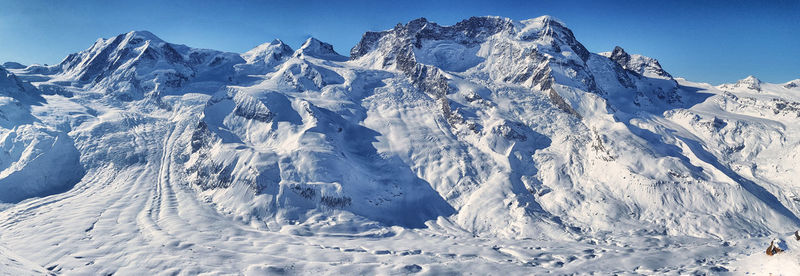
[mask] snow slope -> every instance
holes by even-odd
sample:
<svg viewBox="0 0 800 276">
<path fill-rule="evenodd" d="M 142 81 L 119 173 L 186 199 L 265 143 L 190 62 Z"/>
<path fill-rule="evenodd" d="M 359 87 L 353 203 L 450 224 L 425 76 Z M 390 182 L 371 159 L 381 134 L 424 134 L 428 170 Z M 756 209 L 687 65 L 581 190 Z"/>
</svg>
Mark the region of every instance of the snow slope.
<svg viewBox="0 0 800 276">
<path fill-rule="evenodd" d="M 32 261 L 19 269 L 69 274 L 235 273 L 252 275 L 284 273 L 366 274 L 455 273 L 468 271 L 479 274 L 594 273 L 686 274 L 750 271 L 751 255 L 763 251 L 768 240 L 800 228 L 796 165 L 800 162 L 800 88 L 795 83 L 771 84 L 752 78 L 716 87 L 672 77 L 655 59 L 625 52 L 620 46 L 608 53 L 589 53 L 562 22 L 547 16 L 520 21 L 497 17 L 473 17 L 449 27 L 420 18 L 386 31 L 366 32 L 347 58 L 335 52 L 332 46 L 311 37 L 296 51 L 277 39 L 239 55 L 169 43 L 144 30 L 105 39 L 55 65 L 0 70 L 0 170 L 0 265 L 20 256 Z"/>
<path fill-rule="evenodd" d="M 0 246 L 0 274 L 7 275 L 53 275 L 43 268 L 30 261 L 20 257 L 14 254 L 7 249 Z"/>
<path fill-rule="evenodd" d="M 56 127 L 43 124 L 30 112 L 32 108 L 46 104 L 46 100 L 42 96 L 40 91 L 28 83 L 20 80 L 15 75 L 0 67 L 0 138 L 2 151 L 0 161 L 0 202 L 16 202 L 34 196 L 42 196 L 62 192 L 68 189 L 83 176 L 83 171 L 79 161 L 79 153 L 73 144 L 71 137 Z"/>
</svg>

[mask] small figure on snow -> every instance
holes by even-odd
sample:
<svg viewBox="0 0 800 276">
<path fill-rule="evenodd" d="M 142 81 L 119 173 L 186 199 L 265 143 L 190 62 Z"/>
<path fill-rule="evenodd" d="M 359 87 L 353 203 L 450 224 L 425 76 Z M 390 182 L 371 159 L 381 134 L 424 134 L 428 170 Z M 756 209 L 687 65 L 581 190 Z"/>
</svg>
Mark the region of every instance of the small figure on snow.
<svg viewBox="0 0 800 276">
<path fill-rule="evenodd" d="M 773 241 L 775 240 L 771 241 L 769 246 L 766 251 L 766 253 L 768 256 L 772 256 L 779 253 L 783 252 L 783 250 L 777 246 L 774 245 L 775 241 Z"/>
</svg>

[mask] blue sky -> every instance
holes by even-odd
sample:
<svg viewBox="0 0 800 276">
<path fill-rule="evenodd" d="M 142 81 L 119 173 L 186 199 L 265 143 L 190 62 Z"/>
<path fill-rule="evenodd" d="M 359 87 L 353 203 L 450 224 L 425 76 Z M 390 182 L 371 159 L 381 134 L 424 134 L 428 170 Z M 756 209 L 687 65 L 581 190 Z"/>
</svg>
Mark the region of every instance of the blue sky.
<svg viewBox="0 0 800 276">
<path fill-rule="evenodd" d="M 629 51 L 657 58 L 668 72 L 690 80 L 715 83 L 732 82 L 751 74 L 769 82 L 782 82 L 800 78 L 800 0 L 776 1 L 549 1 L 471 1 L 249 1 L 157 1 L 153 0 L 121 1 L 28 0 L 24 1 L 0 0 L 0 61 L 18 61 L 24 63 L 57 63 L 67 55 L 88 48 L 98 37 L 109 37 L 132 30 L 148 30 L 167 41 L 196 47 L 241 52 L 278 37 L 296 48 L 310 35 L 330 43 L 341 53 L 346 54 L 366 30 L 387 30 L 398 23 L 421 17 L 447 26 L 474 15 L 497 15 L 519 20 L 549 14 L 564 21 L 587 48 L 594 52 L 610 51 L 617 44 Z"/>
</svg>

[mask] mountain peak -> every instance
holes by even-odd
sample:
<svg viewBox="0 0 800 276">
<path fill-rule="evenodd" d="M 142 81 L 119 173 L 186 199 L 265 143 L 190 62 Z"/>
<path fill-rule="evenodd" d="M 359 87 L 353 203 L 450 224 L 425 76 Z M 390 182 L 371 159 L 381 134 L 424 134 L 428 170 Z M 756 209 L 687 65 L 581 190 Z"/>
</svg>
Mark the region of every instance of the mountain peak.
<svg viewBox="0 0 800 276">
<path fill-rule="evenodd" d="M 553 21 L 563 25 L 563 23 L 561 23 L 561 21 L 550 15 L 543 15 L 532 19 L 535 20 L 545 22 L 549 22 Z"/>
<path fill-rule="evenodd" d="M 381 40 L 385 37 L 392 35 L 391 40 L 395 41 L 400 44 L 384 45 L 388 48 L 397 48 L 410 42 L 413 46 L 419 48 L 423 40 L 451 40 L 458 43 L 465 44 L 470 44 L 479 43 L 487 38 L 504 30 L 512 30 L 514 25 L 512 21 L 507 18 L 484 16 L 482 17 L 471 17 L 467 19 L 450 26 L 442 26 L 430 21 L 423 17 L 412 20 L 405 24 L 398 23 L 393 29 L 377 32 L 366 32 L 359 43 L 351 49 L 351 58 L 359 58 L 378 48 Z M 383 49 L 389 51 L 389 49 Z"/>
<path fill-rule="evenodd" d="M 671 79 L 673 77 L 664 70 L 656 59 L 638 54 L 630 54 L 621 47 L 616 45 L 615 48 L 610 52 L 604 52 L 598 54 L 608 58 L 618 64 L 624 69 L 632 71 L 642 76 L 651 77 Z"/>
<path fill-rule="evenodd" d="M 525 41 L 535 41 L 552 46 L 556 52 L 562 47 L 566 46 L 573 50 L 583 61 L 587 61 L 591 54 L 575 37 L 573 33 L 565 24 L 551 16 L 547 15 L 521 21 L 514 23 L 515 27 L 516 38 Z M 514 22 L 509 19 L 505 18 L 508 22 Z"/>
<path fill-rule="evenodd" d="M 142 31 L 131 31 L 125 34 L 128 39 L 141 39 L 147 41 L 160 42 L 164 42 L 162 39 L 150 32 L 145 30 L 140 30 Z"/>
<path fill-rule="evenodd" d="M 429 24 L 433 24 L 437 26 L 439 26 L 435 23 L 430 22 L 425 18 L 423 17 L 419 17 L 421 18 L 414 19 L 410 21 L 404 26 L 400 24 L 399 23 L 395 29 L 400 28 L 404 28 L 409 30 L 418 31 L 424 28 Z"/>
<path fill-rule="evenodd" d="M 747 77 L 738 81 L 737 83 L 761 83 L 761 82 L 757 77 L 750 75 L 747 76 Z"/>
<path fill-rule="evenodd" d="M 612 52 L 612 56 L 615 55 L 625 55 L 627 56 L 628 54 L 623 48 L 619 46 L 615 46 Z"/>
<path fill-rule="evenodd" d="M 275 46 L 288 45 L 281 40 L 276 38 L 269 42 L 262 43 L 255 47 L 251 50 L 250 51 L 257 49 L 261 49 L 266 48 L 270 46 Z"/>
<path fill-rule="evenodd" d="M 304 55 L 322 59 L 341 61 L 346 60 L 347 58 L 337 53 L 334 49 L 332 45 L 321 41 L 313 37 L 309 37 L 300 48 L 297 52 L 296 56 Z"/>
<path fill-rule="evenodd" d="M 126 33 L 121 34 L 108 38 L 99 38 L 88 51 L 107 49 L 114 49 L 135 48 L 139 47 L 147 42 L 151 45 L 158 46 L 168 43 L 163 40 L 149 31 L 131 31 Z"/>
<path fill-rule="evenodd" d="M 279 39 L 275 39 L 270 42 L 265 43 L 261 44 L 246 52 L 241 55 L 247 63 L 255 63 L 259 61 L 269 63 L 274 60 L 278 60 L 283 58 L 285 56 L 290 56 L 294 51 L 291 47 Z"/>
<path fill-rule="evenodd" d="M 760 90 L 760 86 L 762 82 L 757 78 L 751 75 L 750 75 L 745 78 L 738 81 L 735 85 L 736 87 L 745 88 L 753 90 Z"/>
<path fill-rule="evenodd" d="M 311 47 L 315 47 L 319 45 L 326 44 L 327 44 L 313 37 L 310 37 L 305 40 L 305 42 L 301 45 L 301 49 Z"/>
<path fill-rule="evenodd" d="M 4 67 L 8 69 L 22 69 L 26 68 L 26 66 L 17 62 L 13 62 L 9 61 L 2 64 L 2 67 Z"/>
<path fill-rule="evenodd" d="M 424 17 L 421 17 L 414 19 L 409 22 L 409 24 L 416 23 L 414 24 L 425 23 L 430 22 Z"/>
<path fill-rule="evenodd" d="M 751 75 L 747 76 L 747 77 L 740 80 L 733 84 L 723 84 L 719 86 L 722 89 L 744 89 L 757 91 L 761 91 L 761 86 L 762 82 L 757 78 Z"/>
<path fill-rule="evenodd" d="M 519 22 L 525 25 L 529 26 L 533 25 L 539 28 L 546 27 L 550 27 L 567 28 L 565 24 L 561 21 L 552 16 L 548 15 L 545 15 L 537 17 L 528 19 Z M 509 20 L 511 19 L 503 18 Z M 500 17 L 495 17 L 498 18 Z"/>
<path fill-rule="evenodd" d="M 631 58 L 629 54 L 622 48 L 619 46 L 615 46 L 609 57 L 610 59 L 623 66 L 624 67 L 627 65 Z"/>
<path fill-rule="evenodd" d="M 797 80 L 793 80 L 786 83 L 784 85 L 785 88 L 791 89 L 795 88 L 800 87 L 800 79 L 795 79 Z"/>
</svg>

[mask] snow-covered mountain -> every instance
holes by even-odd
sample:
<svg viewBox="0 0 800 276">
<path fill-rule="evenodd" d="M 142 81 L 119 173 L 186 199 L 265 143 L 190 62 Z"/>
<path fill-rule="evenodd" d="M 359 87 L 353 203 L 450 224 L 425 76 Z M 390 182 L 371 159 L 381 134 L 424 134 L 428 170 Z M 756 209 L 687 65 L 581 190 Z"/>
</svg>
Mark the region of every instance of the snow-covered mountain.
<svg viewBox="0 0 800 276">
<path fill-rule="evenodd" d="M 4 67 L 8 69 L 22 69 L 26 67 L 26 66 L 17 62 L 5 62 L 1 65 Z"/>
<path fill-rule="evenodd" d="M 421 18 L 378 32 L 366 32 L 347 58 L 336 52 L 331 45 L 311 37 L 296 51 L 278 39 L 241 54 L 199 49 L 166 42 L 146 31 L 132 32 L 95 42 L 89 49 L 70 55 L 57 65 L 0 69 L 0 203 L 0 256 L 20 256 L 53 273 L 148 273 L 167 271 L 194 274 L 204 272 L 259 274 L 289 271 L 369 274 L 472 271 L 520 273 L 569 272 L 706 273 L 737 268 L 735 261 L 762 237 L 791 232 L 800 226 L 800 193 L 795 178 L 800 157 L 800 81 L 771 85 L 753 77 L 717 87 L 673 77 L 653 58 L 628 53 L 619 46 L 607 53 L 590 53 L 561 21 L 546 16 L 520 21 L 497 17 L 474 17 L 446 27 Z M 677 255 L 682 256 L 656 262 L 651 259 Z"/>
<path fill-rule="evenodd" d="M 228 83 L 232 80 L 234 72 L 233 65 L 245 62 L 238 54 L 202 49 L 196 49 L 181 45 L 168 43 L 146 31 L 133 31 L 107 39 L 99 39 L 87 50 L 67 56 L 60 64 L 49 67 L 48 73 L 53 74 L 55 79 L 74 86 L 87 87 L 116 97 L 124 101 L 140 99 L 147 95 L 183 89 L 204 89 L 203 86 Z"/>
<path fill-rule="evenodd" d="M 243 64 L 239 64 L 235 65 L 240 75 L 262 75 L 270 72 L 278 64 L 284 61 L 291 56 L 295 52 L 292 48 L 279 39 L 276 39 L 271 42 L 262 44 L 246 52 L 241 55 L 247 63 Z"/>
</svg>

